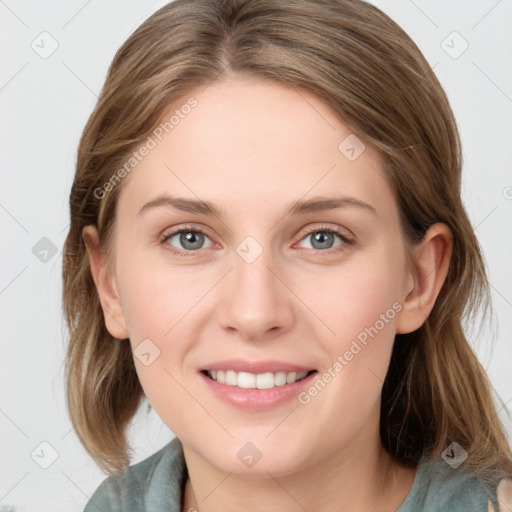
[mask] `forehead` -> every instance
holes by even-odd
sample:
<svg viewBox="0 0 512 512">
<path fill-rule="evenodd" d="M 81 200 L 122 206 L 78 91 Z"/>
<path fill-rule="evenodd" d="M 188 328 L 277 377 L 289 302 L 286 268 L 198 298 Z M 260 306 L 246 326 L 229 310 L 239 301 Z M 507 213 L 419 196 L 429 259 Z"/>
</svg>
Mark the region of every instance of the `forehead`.
<svg viewBox="0 0 512 512">
<path fill-rule="evenodd" d="M 377 151 L 359 138 L 337 118 L 334 112 L 316 96 L 275 82 L 243 77 L 236 77 L 198 88 L 174 102 L 163 115 L 159 129 L 150 136 L 154 147 L 142 158 L 123 185 L 120 202 L 140 209 L 144 203 L 166 193 L 171 195 L 227 204 L 239 209 L 259 211 L 314 195 L 344 195 L 356 197 L 367 202 L 383 203 L 392 201 L 391 191 L 386 183 Z"/>
</svg>

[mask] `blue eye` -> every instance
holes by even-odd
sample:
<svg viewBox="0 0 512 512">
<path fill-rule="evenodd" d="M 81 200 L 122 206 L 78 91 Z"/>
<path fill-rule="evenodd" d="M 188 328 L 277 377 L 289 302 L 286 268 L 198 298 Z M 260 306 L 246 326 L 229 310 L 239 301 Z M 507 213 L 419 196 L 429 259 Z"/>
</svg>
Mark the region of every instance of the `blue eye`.
<svg viewBox="0 0 512 512">
<path fill-rule="evenodd" d="M 194 229 L 182 228 L 166 235 L 161 242 L 167 244 L 174 248 L 173 252 L 182 255 L 187 255 L 186 252 L 193 252 L 206 247 L 202 247 L 206 239 L 210 240 L 205 233 L 198 229 Z M 175 243 L 171 243 L 174 238 L 176 238 Z M 177 242 L 181 247 L 175 247 Z"/>
<path fill-rule="evenodd" d="M 328 250 L 345 245 L 351 245 L 353 242 L 336 230 L 331 228 L 320 228 L 316 227 L 309 231 L 303 238 L 304 241 L 310 240 L 311 248 L 316 251 L 325 252 Z M 338 244 L 334 246 L 337 237 L 340 240 Z"/>
<path fill-rule="evenodd" d="M 165 235 L 161 241 L 173 254 L 184 257 L 191 256 L 202 249 L 210 248 L 215 245 L 203 230 L 197 228 L 187 227 L 183 227 Z M 355 242 L 332 227 L 316 226 L 308 231 L 301 239 L 300 244 L 310 239 L 310 246 L 306 249 L 312 249 L 314 254 L 328 253 L 335 252 L 345 249 L 349 245 L 353 245 Z M 205 242 L 209 242 L 209 245 L 204 246 Z"/>
</svg>

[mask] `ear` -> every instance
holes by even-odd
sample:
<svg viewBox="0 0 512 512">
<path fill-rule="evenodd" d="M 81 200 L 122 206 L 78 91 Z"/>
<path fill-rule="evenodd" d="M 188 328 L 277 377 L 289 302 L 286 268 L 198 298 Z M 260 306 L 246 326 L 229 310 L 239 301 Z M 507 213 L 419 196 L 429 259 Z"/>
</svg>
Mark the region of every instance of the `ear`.
<svg viewBox="0 0 512 512">
<path fill-rule="evenodd" d="M 413 267 L 409 273 L 405 299 L 401 302 L 403 307 L 398 316 L 396 326 L 398 334 L 410 333 L 417 329 L 425 322 L 434 306 L 436 300 L 447 275 L 453 247 L 453 237 L 448 226 L 442 223 L 436 223 L 427 230 L 422 240 L 413 250 L 412 258 Z"/>
<path fill-rule="evenodd" d="M 91 225 L 83 228 L 82 235 L 87 249 L 91 271 L 98 293 L 105 320 L 106 327 L 109 332 L 114 338 L 125 339 L 129 337 L 127 329 L 121 301 L 118 294 L 114 277 L 106 264 L 100 250 L 99 237 L 96 227 Z"/>
</svg>

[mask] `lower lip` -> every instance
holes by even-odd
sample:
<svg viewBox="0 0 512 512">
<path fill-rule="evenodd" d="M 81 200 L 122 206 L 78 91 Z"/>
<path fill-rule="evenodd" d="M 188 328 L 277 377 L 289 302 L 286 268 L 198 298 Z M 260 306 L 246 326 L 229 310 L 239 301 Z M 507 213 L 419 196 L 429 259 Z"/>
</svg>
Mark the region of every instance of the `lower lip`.
<svg viewBox="0 0 512 512">
<path fill-rule="evenodd" d="M 283 404 L 296 397 L 305 387 L 309 386 L 317 374 L 317 372 L 312 373 L 303 379 L 292 384 L 287 384 L 268 389 L 246 389 L 220 383 L 199 372 L 199 375 L 213 393 L 222 400 L 240 409 L 267 410 Z"/>
</svg>

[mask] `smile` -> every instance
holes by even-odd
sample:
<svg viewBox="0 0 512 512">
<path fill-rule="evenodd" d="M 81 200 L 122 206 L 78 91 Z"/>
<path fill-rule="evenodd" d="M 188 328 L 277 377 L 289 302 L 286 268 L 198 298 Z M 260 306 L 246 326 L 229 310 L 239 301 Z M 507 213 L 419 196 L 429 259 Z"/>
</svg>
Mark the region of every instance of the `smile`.
<svg viewBox="0 0 512 512">
<path fill-rule="evenodd" d="M 237 387 L 245 389 L 270 389 L 288 384 L 292 384 L 305 378 L 315 371 L 289 372 L 282 371 L 272 372 L 268 372 L 257 374 L 246 372 L 237 372 L 233 370 L 205 370 L 205 374 L 211 379 L 225 385 Z"/>
</svg>

